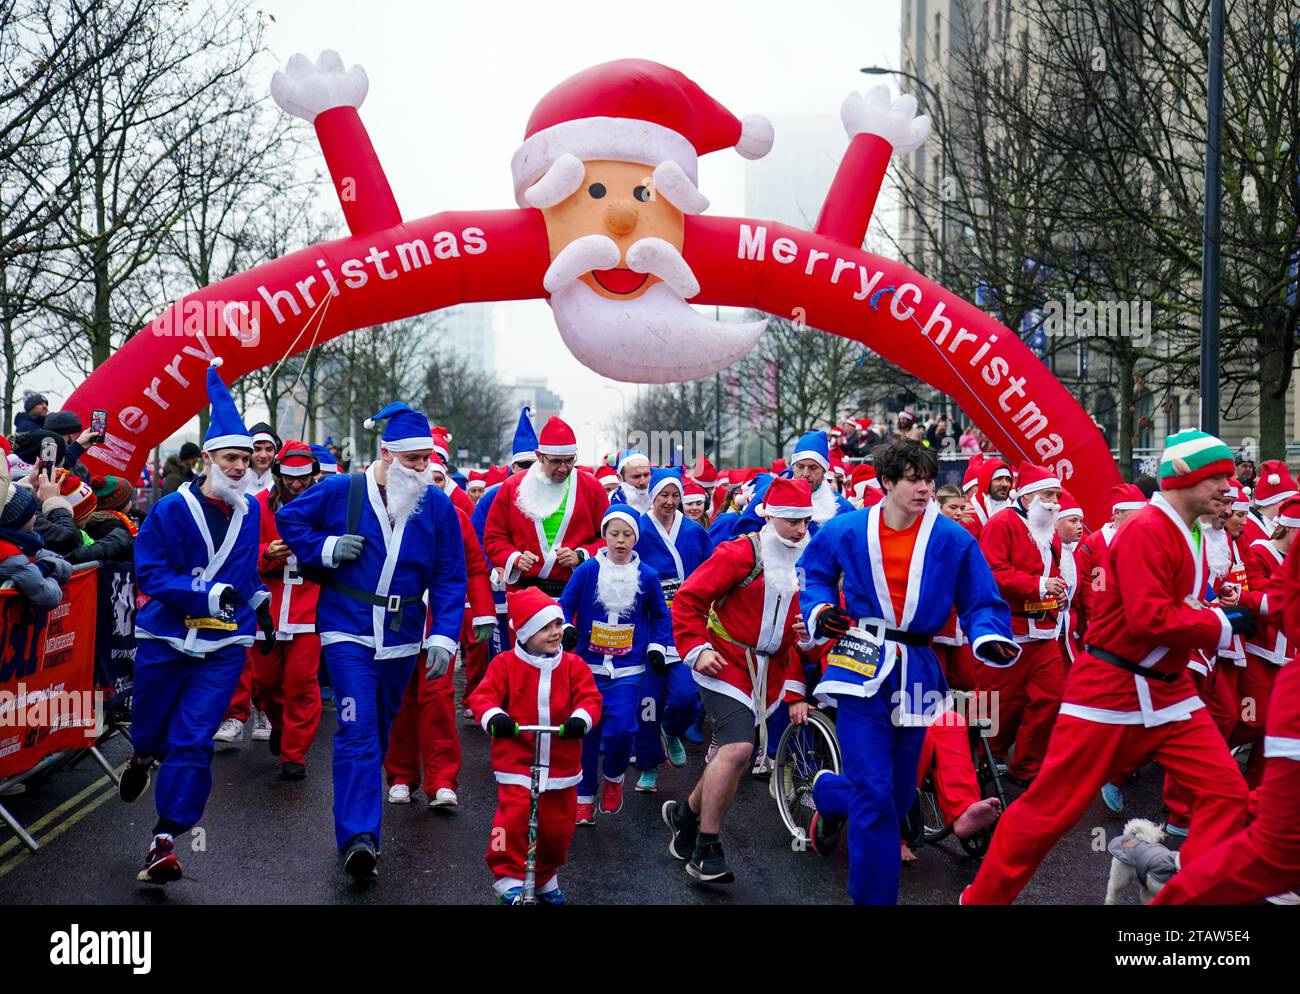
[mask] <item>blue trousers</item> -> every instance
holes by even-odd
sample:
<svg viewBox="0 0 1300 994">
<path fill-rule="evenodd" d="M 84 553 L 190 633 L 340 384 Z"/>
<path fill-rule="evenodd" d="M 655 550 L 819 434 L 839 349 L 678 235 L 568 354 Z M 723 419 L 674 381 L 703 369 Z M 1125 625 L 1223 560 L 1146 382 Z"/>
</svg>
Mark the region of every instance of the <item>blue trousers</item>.
<svg viewBox="0 0 1300 994">
<path fill-rule="evenodd" d="M 895 726 L 892 719 L 893 704 L 891 691 L 885 686 L 871 699 L 839 695 L 836 731 L 844 761 L 844 775 L 825 775 L 818 778 L 813 798 L 820 813 L 847 818 L 846 834 L 849 853 L 849 892 L 855 904 L 896 905 L 901 871 L 899 826 L 913 804 L 919 759 L 926 732 L 924 727 Z"/>
<path fill-rule="evenodd" d="M 334 814 L 337 846 L 341 852 L 356 835 L 370 834 L 378 848 L 381 842 L 382 809 L 385 795 L 383 760 L 388 748 L 390 730 L 419 657 L 415 655 L 396 659 L 376 660 L 372 648 L 350 643 L 333 643 L 322 648 L 334 686 L 338 727 L 334 737 L 333 764 Z"/>
<path fill-rule="evenodd" d="M 603 771 L 606 779 L 620 780 L 626 772 L 637 730 L 637 709 L 639 701 L 640 674 L 613 679 L 596 673 L 595 682 L 602 696 L 601 722 L 584 737 L 582 751 L 582 777 L 577 793 L 579 803 L 592 803 L 598 783 L 597 771 L 600 749 L 604 750 Z"/>
<path fill-rule="evenodd" d="M 213 738 L 223 719 L 247 659 L 247 648 L 236 644 L 200 657 L 185 655 L 160 640 L 141 639 L 137 646 L 132 711 L 132 737 L 135 754 L 162 760 L 155 782 L 155 802 L 159 820 L 156 830 L 178 834 L 194 827 L 201 817 L 212 786 Z"/>
<path fill-rule="evenodd" d="M 700 707 L 700 695 L 690 669 L 680 662 L 668 665 L 664 674 L 655 674 L 648 666 L 640 680 L 635 749 L 638 769 L 653 769 L 666 760 L 659 732 L 661 725 L 665 734 L 671 737 L 680 737 L 692 724 Z"/>
</svg>

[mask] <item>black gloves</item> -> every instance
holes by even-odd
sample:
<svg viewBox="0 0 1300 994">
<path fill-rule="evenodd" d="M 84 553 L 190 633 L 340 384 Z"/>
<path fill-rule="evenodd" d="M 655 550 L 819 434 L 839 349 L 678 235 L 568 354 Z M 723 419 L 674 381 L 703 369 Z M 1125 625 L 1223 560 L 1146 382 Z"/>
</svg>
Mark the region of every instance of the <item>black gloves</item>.
<svg viewBox="0 0 1300 994">
<path fill-rule="evenodd" d="M 269 598 L 256 609 L 256 620 L 259 628 L 266 638 L 260 645 L 261 655 L 270 655 L 276 648 L 276 628 L 271 616 Z"/>
<path fill-rule="evenodd" d="M 666 661 L 664 653 L 657 649 L 652 649 L 647 652 L 647 661 L 653 673 L 657 675 L 662 675 L 666 669 Z"/>
<path fill-rule="evenodd" d="M 570 716 L 563 724 L 560 737 L 564 739 L 580 739 L 586 734 L 587 728 L 586 722 L 581 718 L 577 716 Z"/>
<path fill-rule="evenodd" d="M 573 651 L 578 643 L 579 637 L 578 631 L 575 626 L 566 624 L 563 630 L 562 643 L 562 647 L 564 651 Z"/>
<path fill-rule="evenodd" d="M 227 586 L 221 592 L 219 596 L 219 608 L 224 611 L 232 611 L 236 608 L 240 601 L 239 594 L 233 587 Z"/>
<path fill-rule="evenodd" d="M 1237 607 L 1225 609 L 1224 613 L 1230 624 L 1233 634 L 1251 637 L 1257 632 L 1257 622 L 1253 612 Z"/>
<path fill-rule="evenodd" d="M 814 635 L 818 638 L 838 638 L 844 635 L 853 624 L 853 618 L 841 608 L 832 606 L 821 612 L 816 619 Z"/>
<path fill-rule="evenodd" d="M 487 724 L 487 731 L 492 738 L 509 738 L 515 736 L 517 727 L 515 721 L 506 714 L 500 713 L 493 716 Z"/>
<path fill-rule="evenodd" d="M 1002 662 L 1007 662 L 1015 658 L 1017 654 L 1016 649 L 1010 644 L 1003 642 L 990 642 L 985 649 L 986 654 L 994 660 Z"/>
</svg>

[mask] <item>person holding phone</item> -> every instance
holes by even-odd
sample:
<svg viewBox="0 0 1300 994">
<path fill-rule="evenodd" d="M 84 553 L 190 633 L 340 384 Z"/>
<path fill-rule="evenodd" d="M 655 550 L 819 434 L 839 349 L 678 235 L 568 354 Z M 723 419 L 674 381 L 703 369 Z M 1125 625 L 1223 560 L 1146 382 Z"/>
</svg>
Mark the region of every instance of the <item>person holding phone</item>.
<svg viewBox="0 0 1300 994">
<path fill-rule="evenodd" d="M 104 440 L 102 426 L 97 432 L 94 427 L 84 428 L 78 415 L 72 411 L 62 410 L 46 415 L 44 430 L 57 434 L 62 437 L 65 446 L 59 461 L 60 466 L 75 473 L 85 481 L 89 482 L 89 470 L 81 464 L 80 459 L 90 447 Z"/>
</svg>

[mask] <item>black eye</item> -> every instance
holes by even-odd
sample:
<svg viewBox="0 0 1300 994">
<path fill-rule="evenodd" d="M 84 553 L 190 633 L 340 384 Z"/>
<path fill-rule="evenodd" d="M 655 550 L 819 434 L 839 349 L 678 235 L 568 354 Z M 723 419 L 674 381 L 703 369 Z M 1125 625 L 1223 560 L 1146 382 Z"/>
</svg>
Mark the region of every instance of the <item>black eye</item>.
<svg viewBox="0 0 1300 994">
<path fill-rule="evenodd" d="M 595 199 L 600 199 L 604 197 L 606 193 L 606 189 L 604 185 L 598 182 L 590 185 L 588 191 L 591 197 Z"/>
<path fill-rule="evenodd" d="M 641 185 L 634 188 L 633 195 L 638 201 L 645 202 L 651 201 L 651 194 L 649 188 L 643 185 Z"/>
</svg>

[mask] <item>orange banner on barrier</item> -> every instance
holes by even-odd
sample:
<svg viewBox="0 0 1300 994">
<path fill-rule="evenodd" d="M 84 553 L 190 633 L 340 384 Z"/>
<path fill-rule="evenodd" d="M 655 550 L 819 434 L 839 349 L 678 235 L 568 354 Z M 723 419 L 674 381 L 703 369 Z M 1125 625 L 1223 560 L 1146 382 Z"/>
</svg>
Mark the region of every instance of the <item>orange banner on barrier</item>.
<svg viewBox="0 0 1300 994">
<path fill-rule="evenodd" d="M 98 569 L 75 572 L 64 588 L 64 599 L 43 620 L 22 595 L 12 590 L 0 591 L 0 780 L 27 771 L 52 752 L 91 746 L 96 719 L 94 680 L 95 625 Z"/>
</svg>

